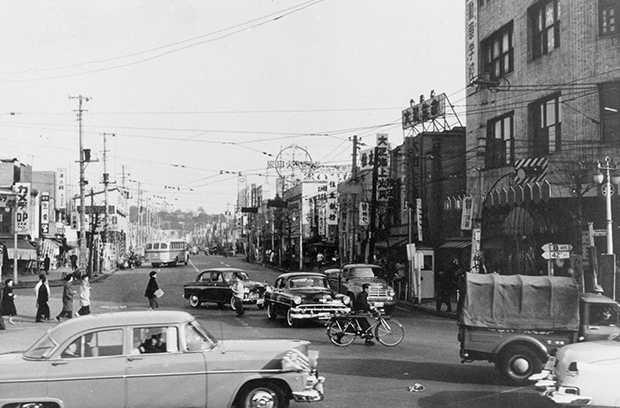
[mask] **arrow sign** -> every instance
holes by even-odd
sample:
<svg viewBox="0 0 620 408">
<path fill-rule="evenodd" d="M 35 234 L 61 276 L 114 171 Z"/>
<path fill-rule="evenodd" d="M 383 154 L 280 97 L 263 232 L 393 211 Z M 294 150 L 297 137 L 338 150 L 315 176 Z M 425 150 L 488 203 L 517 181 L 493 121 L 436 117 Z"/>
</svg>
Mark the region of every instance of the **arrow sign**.
<svg viewBox="0 0 620 408">
<path fill-rule="evenodd" d="M 543 258 L 544 258 L 548 260 L 553 259 L 569 259 L 570 257 L 570 252 L 566 251 L 554 251 L 548 252 L 546 251 L 542 254 Z"/>
<path fill-rule="evenodd" d="M 543 251 L 550 252 L 559 252 L 557 251 L 565 252 L 569 252 L 573 249 L 572 245 L 568 244 L 556 244 L 548 243 L 543 245 L 541 248 Z"/>
</svg>

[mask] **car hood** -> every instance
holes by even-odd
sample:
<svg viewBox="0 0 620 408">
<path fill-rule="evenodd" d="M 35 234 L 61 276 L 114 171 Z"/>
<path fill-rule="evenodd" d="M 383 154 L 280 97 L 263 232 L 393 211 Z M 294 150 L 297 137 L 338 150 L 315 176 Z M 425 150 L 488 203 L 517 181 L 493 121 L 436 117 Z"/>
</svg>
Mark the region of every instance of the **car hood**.
<svg viewBox="0 0 620 408">
<path fill-rule="evenodd" d="M 244 287 L 250 287 L 248 288 L 257 287 L 261 287 L 266 286 L 264 282 L 262 282 L 251 280 L 244 280 L 243 283 Z"/>
<path fill-rule="evenodd" d="M 563 347 L 556 352 L 556 360 L 568 363 L 569 364 L 574 361 L 586 363 L 594 363 L 620 359 L 620 343 L 615 340 L 605 340 L 603 341 L 597 341 L 571 344 Z"/>
<path fill-rule="evenodd" d="M 349 283 L 358 286 L 362 287 L 361 286 L 366 283 L 370 284 L 371 289 L 372 288 L 379 288 L 383 289 L 388 287 L 387 283 L 382 279 L 378 278 L 374 278 L 370 279 L 366 278 L 351 278 L 353 279 L 349 279 Z"/>
<path fill-rule="evenodd" d="M 306 370 L 310 368 L 307 365 L 302 367 L 287 365 L 287 361 L 301 361 L 296 357 L 300 354 L 308 356 L 309 352 L 308 348 L 309 342 L 301 340 L 262 339 L 260 340 L 223 340 L 218 343 L 218 349 L 228 356 L 225 364 L 226 368 L 230 368 L 243 370 L 252 369 L 263 369 Z M 217 368 L 212 365 L 212 370 Z M 308 360 L 304 358 L 300 360 Z"/>
</svg>

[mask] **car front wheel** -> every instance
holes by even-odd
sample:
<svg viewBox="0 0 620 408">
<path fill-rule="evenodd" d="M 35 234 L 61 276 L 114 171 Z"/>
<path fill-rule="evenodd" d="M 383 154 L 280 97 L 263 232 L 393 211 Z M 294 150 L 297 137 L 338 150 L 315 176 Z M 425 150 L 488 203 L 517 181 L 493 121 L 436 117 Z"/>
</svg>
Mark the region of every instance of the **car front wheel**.
<svg viewBox="0 0 620 408">
<path fill-rule="evenodd" d="M 238 408 L 255 408 L 259 407 L 274 408 L 288 408 L 290 404 L 281 388 L 272 383 L 262 382 L 252 382 L 254 383 L 247 384 L 241 389 L 236 400 L 235 407 Z"/>
<path fill-rule="evenodd" d="M 194 308 L 198 308 L 201 304 L 201 302 L 197 295 L 190 295 L 189 300 L 190 306 L 192 306 Z"/>
<path fill-rule="evenodd" d="M 288 327 L 294 327 L 296 323 L 295 319 L 292 316 L 292 312 L 290 308 L 287 312 L 286 317 L 286 323 Z"/>
</svg>

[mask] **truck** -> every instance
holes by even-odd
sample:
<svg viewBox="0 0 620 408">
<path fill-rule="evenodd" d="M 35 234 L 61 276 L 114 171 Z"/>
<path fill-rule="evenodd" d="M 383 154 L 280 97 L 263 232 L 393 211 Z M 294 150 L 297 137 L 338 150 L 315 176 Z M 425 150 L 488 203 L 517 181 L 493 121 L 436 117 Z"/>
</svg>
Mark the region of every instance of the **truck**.
<svg viewBox="0 0 620 408">
<path fill-rule="evenodd" d="M 599 293 L 582 293 L 576 281 L 570 277 L 482 274 L 466 273 L 463 299 L 458 306 L 458 334 L 461 362 L 486 361 L 493 363 L 505 379 L 516 385 L 528 384 L 528 377 L 541 371 L 549 356 L 562 346 L 576 342 L 608 339 L 613 336 L 620 335 L 620 304 Z"/>
</svg>

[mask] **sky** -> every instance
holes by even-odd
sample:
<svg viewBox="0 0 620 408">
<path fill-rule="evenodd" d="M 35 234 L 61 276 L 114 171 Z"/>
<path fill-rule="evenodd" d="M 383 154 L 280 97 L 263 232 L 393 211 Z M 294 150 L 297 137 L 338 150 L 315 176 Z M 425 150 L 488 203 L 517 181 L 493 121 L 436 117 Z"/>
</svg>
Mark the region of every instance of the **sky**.
<svg viewBox="0 0 620 408">
<path fill-rule="evenodd" d="M 80 1 L 74 0 L 0 1 L 0 145 L 2 158 L 17 158 L 39 172 L 67 168 L 74 195 L 79 193 L 79 96 L 83 97 L 81 123 L 83 148 L 91 148 L 93 161 L 86 166 L 87 188 L 102 189 L 104 142 L 111 185 L 128 188 L 133 198 L 149 199 L 150 205 L 195 212 L 201 206 L 209 215 L 235 210 L 239 188 L 254 183 L 275 191 L 276 172 L 266 164 L 281 152 L 306 151 L 313 161 L 327 165 L 351 164 L 352 138 L 356 134 L 365 146 L 374 146 L 377 133 L 388 133 L 391 145 L 401 145 L 405 136 L 401 124 L 401 111 L 424 95 L 445 93 L 455 108 L 448 120 L 465 122 L 465 0 L 184 0 L 174 1 L 132 0 Z"/>
</svg>

